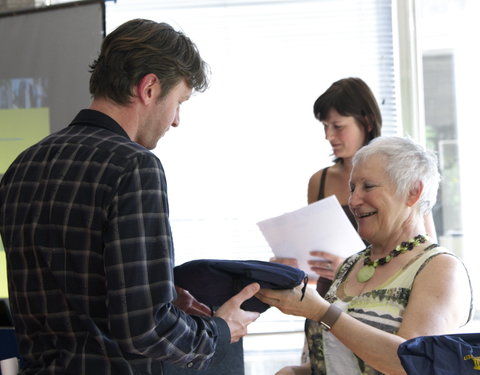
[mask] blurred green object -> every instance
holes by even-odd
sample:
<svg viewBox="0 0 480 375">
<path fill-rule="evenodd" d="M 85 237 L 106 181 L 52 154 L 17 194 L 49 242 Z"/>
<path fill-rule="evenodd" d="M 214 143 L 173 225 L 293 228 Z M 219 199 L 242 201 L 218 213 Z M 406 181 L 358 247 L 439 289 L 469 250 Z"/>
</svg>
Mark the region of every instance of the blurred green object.
<svg viewBox="0 0 480 375">
<path fill-rule="evenodd" d="M 6 299 L 8 296 L 7 274 L 6 269 L 6 259 L 5 252 L 3 248 L 3 244 L 1 242 L 1 238 L 0 240 L 0 298 Z"/>
</svg>

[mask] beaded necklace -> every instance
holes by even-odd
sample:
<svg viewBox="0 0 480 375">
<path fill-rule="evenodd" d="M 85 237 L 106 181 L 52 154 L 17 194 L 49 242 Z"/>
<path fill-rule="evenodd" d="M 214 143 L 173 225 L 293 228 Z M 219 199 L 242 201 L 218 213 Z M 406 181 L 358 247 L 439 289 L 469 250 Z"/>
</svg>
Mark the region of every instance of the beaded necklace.
<svg viewBox="0 0 480 375">
<path fill-rule="evenodd" d="M 400 244 L 386 256 L 382 258 L 378 259 L 374 261 L 371 260 L 371 244 L 367 249 L 364 256 L 363 267 L 359 271 L 356 276 L 359 283 L 364 283 L 371 279 L 374 275 L 377 267 L 384 265 L 391 261 L 395 257 L 406 252 L 411 250 L 415 247 L 422 243 L 426 242 L 428 236 L 422 235 L 417 235 L 416 237 Z"/>
</svg>

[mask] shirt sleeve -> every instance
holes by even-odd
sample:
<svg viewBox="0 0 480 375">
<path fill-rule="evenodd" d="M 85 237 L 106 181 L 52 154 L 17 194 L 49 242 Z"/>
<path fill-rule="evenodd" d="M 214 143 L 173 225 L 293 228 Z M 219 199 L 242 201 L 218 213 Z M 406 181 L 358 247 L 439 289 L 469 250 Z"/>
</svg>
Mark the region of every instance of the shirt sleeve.
<svg viewBox="0 0 480 375">
<path fill-rule="evenodd" d="M 105 235 L 105 268 L 107 284 L 108 322 L 112 334 L 125 353 L 149 357 L 174 363 L 176 365 L 201 369 L 218 360 L 224 346 L 230 343 L 230 333 L 226 322 L 218 318 L 203 318 L 188 315 L 170 303 L 176 297 L 173 276 L 174 254 L 172 237 L 168 214 L 168 202 L 165 175 L 160 161 L 153 154 L 147 153 L 130 161 L 119 178 L 108 209 L 109 217 Z"/>
</svg>

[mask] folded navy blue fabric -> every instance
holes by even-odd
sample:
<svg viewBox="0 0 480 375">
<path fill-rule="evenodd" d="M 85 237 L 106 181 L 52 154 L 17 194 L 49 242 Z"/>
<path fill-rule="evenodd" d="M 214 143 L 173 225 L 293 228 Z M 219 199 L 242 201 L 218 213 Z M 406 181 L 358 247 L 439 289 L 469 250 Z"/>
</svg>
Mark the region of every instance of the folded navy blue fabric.
<svg viewBox="0 0 480 375">
<path fill-rule="evenodd" d="M 290 289 L 304 283 L 305 287 L 308 279 L 304 271 L 290 266 L 277 263 L 254 260 L 233 260 L 201 259 L 187 262 L 174 268 L 175 285 L 187 290 L 199 301 L 214 309 L 220 306 L 252 282 L 258 282 L 262 288 L 275 289 Z M 248 311 L 265 312 L 270 306 L 253 297 L 243 303 L 241 308 Z"/>
<path fill-rule="evenodd" d="M 455 375 L 459 374 L 466 375 L 470 374 L 475 375 L 480 374 L 480 333 L 468 333 L 464 334 L 459 334 L 417 337 L 406 341 L 399 346 L 398 353 L 400 359 L 403 367 L 409 375 Z"/>
</svg>

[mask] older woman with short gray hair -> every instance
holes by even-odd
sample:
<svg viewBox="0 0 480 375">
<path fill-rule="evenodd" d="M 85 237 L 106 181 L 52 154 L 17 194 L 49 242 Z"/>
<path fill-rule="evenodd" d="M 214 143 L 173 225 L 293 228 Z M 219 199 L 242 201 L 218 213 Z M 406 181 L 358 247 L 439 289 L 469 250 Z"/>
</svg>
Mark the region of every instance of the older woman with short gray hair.
<svg viewBox="0 0 480 375">
<path fill-rule="evenodd" d="M 350 183 L 349 207 L 356 219 L 360 236 L 370 244 L 366 249 L 346 259 L 339 269 L 325 299 L 308 287 L 303 300 L 300 288 L 283 291 L 262 289 L 256 296 L 264 302 L 277 307 L 285 313 L 307 317 L 306 333 L 311 361 L 303 365 L 284 367 L 277 375 L 300 374 L 354 375 L 367 374 L 406 374 L 396 351 L 402 342 L 415 337 L 453 333 L 470 320 L 472 309 L 472 292 L 468 273 L 462 261 L 447 249 L 431 242 L 426 233 L 423 217 L 434 206 L 439 183 L 439 174 L 435 155 L 408 138 L 396 137 L 377 137 L 354 155 Z"/>
</svg>

